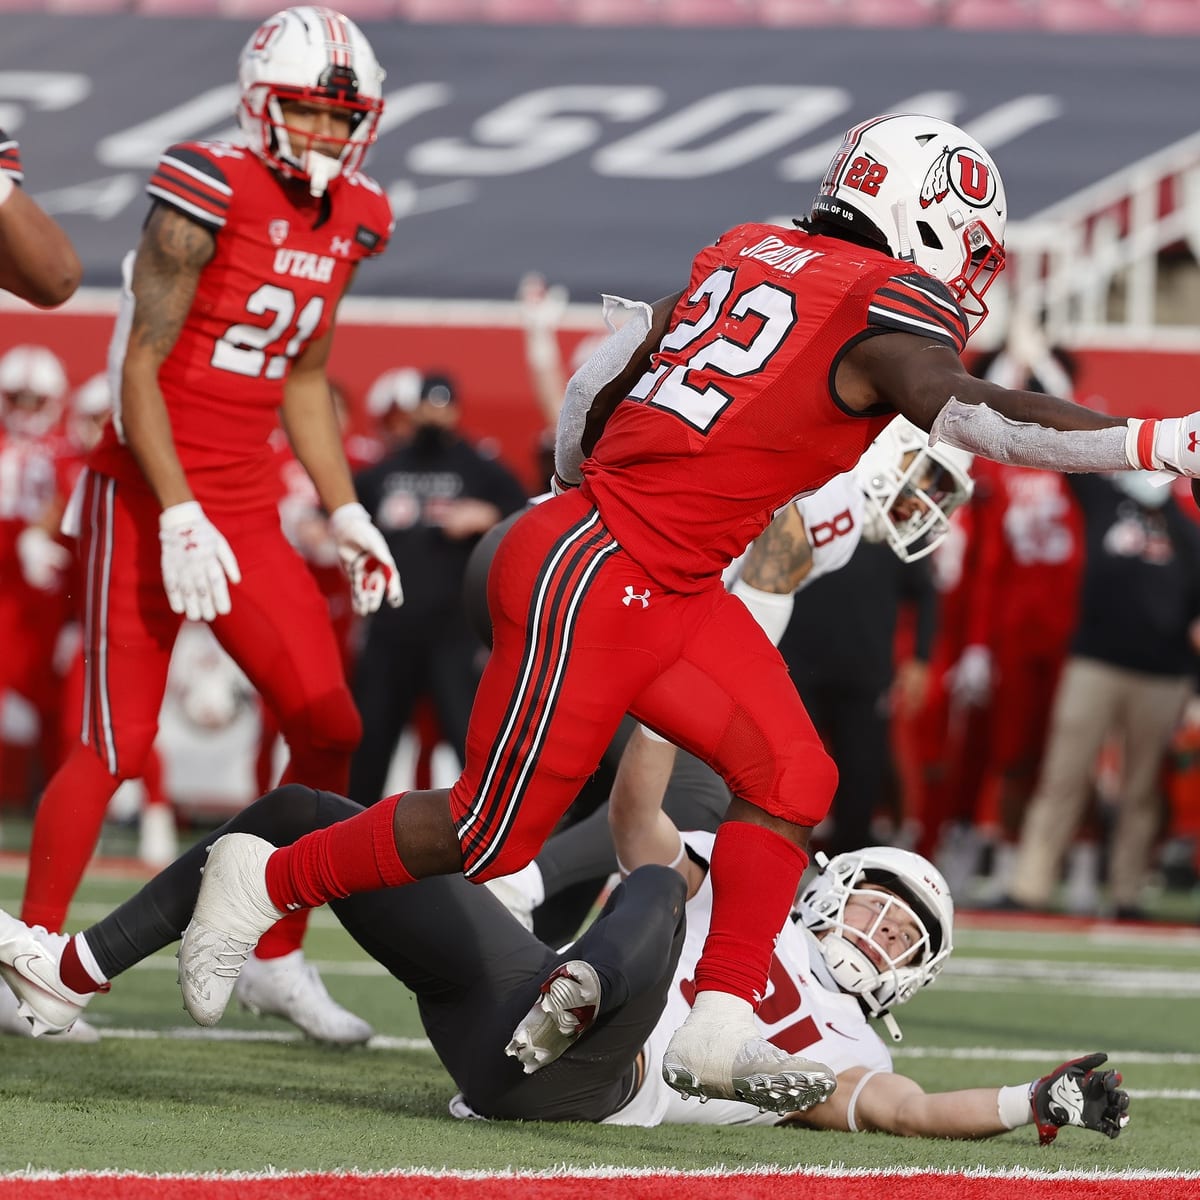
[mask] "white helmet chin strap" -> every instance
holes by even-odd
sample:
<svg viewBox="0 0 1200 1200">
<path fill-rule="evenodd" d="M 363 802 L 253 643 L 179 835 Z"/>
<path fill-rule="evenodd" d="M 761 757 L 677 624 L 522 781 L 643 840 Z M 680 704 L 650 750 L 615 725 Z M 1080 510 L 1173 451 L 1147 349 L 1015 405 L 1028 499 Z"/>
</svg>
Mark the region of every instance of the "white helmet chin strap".
<svg viewBox="0 0 1200 1200">
<path fill-rule="evenodd" d="M 892 207 L 892 215 L 897 229 L 897 258 L 906 262 L 915 262 L 915 256 L 909 236 L 907 216 L 906 201 L 901 198 Z"/>
<path fill-rule="evenodd" d="M 304 165 L 309 181 L 309 192 L 315 198 L 323 195 L 332 179 L 340 173 L 342 165 L 341 160 L 310 149 L 305 156 Z"/>
</svg>

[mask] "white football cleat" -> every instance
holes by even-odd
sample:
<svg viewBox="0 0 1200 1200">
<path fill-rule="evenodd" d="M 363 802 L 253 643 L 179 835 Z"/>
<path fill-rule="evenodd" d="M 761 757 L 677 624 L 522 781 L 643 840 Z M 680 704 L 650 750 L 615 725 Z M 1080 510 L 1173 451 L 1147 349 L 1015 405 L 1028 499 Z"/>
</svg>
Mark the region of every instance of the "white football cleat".
<svg viewBox="0 0 1200 1200">
<path fill-rule="evenodd" d="M 68 1029 L 57 1031 L 46 1031 L 37 1035 L 33 1033 L 32 1018 L 21 1015 L 19 999 L 10 988 L 0 981 L 0 1036 L 9 1036 L 27 1038 L 37 1037 L 46 1043 L 97 1044 L 102 1038 L 97 1028 L 81 1017 L 76 1019 Z"/>
<path fill-rule="evenodd" d="M 522 1063 L 525 1074 L 531 1074 L 559 1058 L 592 1024 L 599 1010 L 601 994 L 600 981 L 593 967 L 583 960 L 572 960 L 557 967 L 541 985 L 539 999 L 517 1026 L 504 1052 Z"/>
<path fill-rule="evenodd" d="M 0 909 L 0 972 L 11 991 L 0 989 L 13 997 L 15 1019 L 25 1022 L 31 1036 L 62 1033 L 76 1024 L 82 1011 L 95 993 L 77 993 L 62 982 L 59 967 L 63 952 L 70 939 L 65 935 L 50 933 L 41 926 L 30 927 Z M 99 1040 L 93 1028 L 94 1037 L 74 1040 Z M 19 1028 L 9 1032 L 22 1032 Z"/>
<path fill-rule="evenodd" d="M 662 1075 L 668 1085 L 687 1098 L 738 1100 L 777 1113 L 802 1112 L 829 1098 L 837 1087 L 835 1074 L 824 1064 L 785 1052 L 757 1034 L 752 1026 L 688 1020 L 675 1032 L 663 1056 Z"/>
<path fill-rule="evenodd" d="M 246 962 L 234 986 L 234 993 L 242 1006 L 256 1015 L 272 1015 L 285 1018 L 314 1040 L 339 1045 L 355 1045 L 364 1043 L 375 1033 L 368 1023 L 339 1004 L 331 997 L 315 967 L 306 961 L 300 949 L 280 957 L 264 960 L 252 955 Z"/>
<path fill-rule="evenodd" d="M 533 932 L 533 912 L 536 905 L 532 897 L 521 885 L 518 874 L 495 877 L 484 881 L 484 885 L 501 903 L 520 924 L 529 931 Z"/>
<path fill-rule="evenodd" d="M 276 848 L 265 840 L 249 834 L 231 833 L 218 838 L 210 847 L 193 916 L 182 936 L 179 952 L 179 980 L 186 1010 L 199 1025 L 216 1025 L 226 1008 L 241 970 L 262 934 L 286 914 L 271 902 L 265 885 L 265 864 Z"/>
</svg>

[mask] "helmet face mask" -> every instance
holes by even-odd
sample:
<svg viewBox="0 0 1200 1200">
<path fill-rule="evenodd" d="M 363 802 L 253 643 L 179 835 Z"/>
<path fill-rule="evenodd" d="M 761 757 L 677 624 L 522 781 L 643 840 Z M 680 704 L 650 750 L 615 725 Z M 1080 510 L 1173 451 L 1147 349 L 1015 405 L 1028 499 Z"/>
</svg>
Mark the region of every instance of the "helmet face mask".
<svg viewBox="0 0 1200 1200">
<path fill-rule="evenodd" d="M 926 434 L 903 417 L 896 417 L 881 433 L 862 456 L 857 469 L 860 484 L 866 499 L 866 516 L 863 535 L 869 542 L 886 542 L 903 562 L 913 562 L 933 552 L 949 532 L 951 515 L 972 497 L 973 485 L 968 472 L 972 456 L 942 443 L 931 447 Z"/>
<path fill-rule="evenodd" d="M 237 116 L 250 149 L 286 178 L 307 179 L 312 195 L 321 195 L 334 177 L 359 170 L 369 146 L 375 141 L 383 105 L 381 88 L 384 75 L 367 40 L 350 19 L 330 9 L 306 6 L 284 10 L 267 19 L 246 43 L 239 59 L 238 79 L 241 93 Z M 333 127 L 342 119 L 347 125 L 345 137 L 331 130 L 314 131 L 302 124 L 289 124 L 288 106 L 331 110 Z M 311 146 L 311 142 L 338 148 L 333 156 Z"/>
<path fill-rule="evenodd" d="M 820 872 L 803 890 L 795 911 L 807 929 L 814 934 L 830 974 L 840 989 L 857 997 L 870 1016 L 883 1016 L 934 980 L 953 949 L 953 903 L 943 876 L 922 856 L 892 847 L 870 847 L 828 859 L 819 852 L 814 858 Z M 875 935 L 894 922 L 915 924 L 918 934 L 895 958 Z M 847 907 L 857 901 L 876 913 L 862 928 L 862 921 L 847 921 Z"/>
<path fill-rule="evenodd" d="M 936 118 L 907 114 L 876 117 L 849 130 L 829 166 L 812 207 L 811 217 L 830 221 L 877 242 L 897 259 L 914 263 L 946 284 L 962 306 L 972 333 L 988 314 L 984 296 L 1004 264 L 1003 240 L 1008 207 L 1000 174 L 985 149 L 960 128 Z"/>
</svg>

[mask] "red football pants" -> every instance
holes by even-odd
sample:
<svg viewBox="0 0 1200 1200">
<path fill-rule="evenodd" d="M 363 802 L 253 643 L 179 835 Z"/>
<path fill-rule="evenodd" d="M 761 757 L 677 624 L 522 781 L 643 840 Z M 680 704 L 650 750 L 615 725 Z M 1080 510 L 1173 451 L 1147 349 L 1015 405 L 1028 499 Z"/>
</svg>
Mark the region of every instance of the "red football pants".
<svg viewBox="0 0 1200 1200">
<path fill-rule="evenodd" d="M 686 595 L 663 590 L 616 543 L 586 499 L 573 492 L 536 506 L 516 523 L 500 544 L 487 581 L 495 644 L 472 709 L 464 773 L 451 791 L 451 810 L 461 840 L 465 874 L 478 881 L 514 871 L 530 861 L 599 761 L 626 710 L 714 767 L 739 798 L 799 825 L 815 825 L 827 812 L 836 784 L 836 772 L 808 717 L 782 659 L 740 601 L 724 592 L 718 579 L 705 591 Z"/>
</svg>

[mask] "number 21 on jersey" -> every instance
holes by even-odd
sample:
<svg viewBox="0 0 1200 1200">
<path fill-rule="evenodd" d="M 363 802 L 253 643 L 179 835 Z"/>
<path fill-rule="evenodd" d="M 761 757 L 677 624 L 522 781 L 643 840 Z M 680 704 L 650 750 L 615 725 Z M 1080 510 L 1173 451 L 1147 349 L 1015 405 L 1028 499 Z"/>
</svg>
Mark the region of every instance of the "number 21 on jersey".
<svg viewBox="0 0 1200 1200">
<path fill-rule="evenodd" d="M 274 284 L 264 284 L 251 293 L 246 304 L 247 313 L 256 316 L 270 315 L 272 319 L 266 327 L 244 322 L 230 326 L 214 344 L 211 365 L 215 368 L 254 378 L 281 379 L 286 373 L 289 361 L 296 357 L 320 323 L 325 301 L 322 296 L 312 296 L 297 313 L 296 297 L 290 290 Z M 291 331 L 281 353 L 269 353 L 271 347 Z"/>
</svg>

